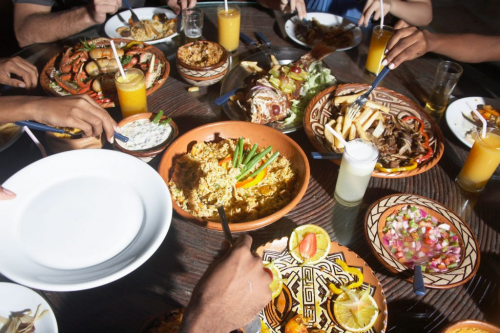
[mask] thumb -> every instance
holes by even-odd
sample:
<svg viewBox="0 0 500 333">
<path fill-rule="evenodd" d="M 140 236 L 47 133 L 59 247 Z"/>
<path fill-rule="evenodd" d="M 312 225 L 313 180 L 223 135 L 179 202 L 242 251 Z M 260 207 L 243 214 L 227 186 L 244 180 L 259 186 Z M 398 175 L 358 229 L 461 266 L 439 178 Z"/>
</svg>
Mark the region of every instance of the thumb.
<svg viewBox="0 0 500 333">
<path fill-rule="evenodd" d="M 0 200 L 7 200 L 14 199 L 16 196 L 16 194 L 11 191 L 0 186 Z"/>
<path fill-rule="evenodd" d="M 223 240 L 221 244 L 221 248 L 220 253 L 221 256 L 225 254 L 229 251 L 232 246 L 232 244 L 227 240 Z"/>
</svg>

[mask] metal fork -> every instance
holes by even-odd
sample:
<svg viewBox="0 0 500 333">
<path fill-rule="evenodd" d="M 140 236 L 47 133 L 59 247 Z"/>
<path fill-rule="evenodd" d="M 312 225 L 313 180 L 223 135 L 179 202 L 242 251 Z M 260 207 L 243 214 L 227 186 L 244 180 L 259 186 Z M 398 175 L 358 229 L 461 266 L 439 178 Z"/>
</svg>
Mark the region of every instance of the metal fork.
<svg viewBox="0 0 500 333">
<path fill-rule="evenodd" d="M 131 17 L 133 22 L 138 24 L 142 25 L 142 23 L 138 16 L 136 14 L 133 10 L 131 6 L 128 2 L 127 0 L 123 0 L 123 2 L 130 11 L 131 13 Z"/>
<path fill-rule="evenodd" d="M 382 71 L 381 71 L 373 82 L 371 86 L 363 95 L 359 96 L 349 108 L 347 114 L 345 115 L 353 121 L 363 106 L 365 105 L 370 94 L 378 85 L 382 80 L 388 73 L 391 70 L 387 67 L 384 67 Z"/>
<path fill-rule="evenodd" d="M 265 44 L 269 49 L 272 55 L 277 56 L 277 53 L 281 53 L 280 52 L 279 48 L 275 48 L 271 43 L 262 33 L 258 32 L 256 32 L 257 37 L 263 42 L 265 43 Z"/>
<path fill-rule="evenodd" d="M 269 54 L 269 49 L 266 45 L 259 43 L 256 42 L 249 37 L 245 34 L 244 33 L 240 33 L 240 38 L 246 43 L 259 48 L 267 57 Z"/>
</svg>

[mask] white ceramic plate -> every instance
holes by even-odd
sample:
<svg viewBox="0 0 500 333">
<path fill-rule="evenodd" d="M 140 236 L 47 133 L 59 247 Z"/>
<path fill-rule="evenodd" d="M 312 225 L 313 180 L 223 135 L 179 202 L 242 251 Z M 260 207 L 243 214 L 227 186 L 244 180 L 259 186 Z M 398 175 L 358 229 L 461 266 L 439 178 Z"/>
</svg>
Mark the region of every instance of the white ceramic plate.
<svg viewBox="0 0 500 333">
<path fill-rule="evenodd" d="M 13 314 L 11 313 L 22 312 L 28 310 L 32 310 L 31 317 L 35 314 L 37 307 L 41 304 L 41 311 L 48 310 L 48 313 L 44 315 L 44 317 L 35 322 L 35 329 L 37 333 L 58 333 L 58 328 L 56 318 L 49 304 L 36 292 L 28 288 L 12 283 L 0 283 L 0 316 L 7 318 Z M 0 323 L 0 331 L 3 332 L 4 328 L 8 326 Z"/>
<path fill-rule="evenodd" d="M 127 10 L 114 15 L 106 23 L 104 29 L 108 37 L 113 38 L 125 38 L 116 32 L 119 27 L 124 26 L 129 26 L 128 20 L 131 16 L 131 12 Z M 154 14 L 158 14 L 165 13 L 168 19 L 172 19 L 177 17 L 174 12 L 170 10 L 165 8 L 151 7 L 146 7 L 134 9 L 135 14 L 136 13 L 140 20 L 151 20 Z M 149 44 L 154 44 L 168 41 L 179 34 L 177 32 L 169 36 L 158 40 L 145 41 Z M 125 39 L 132 39 L 131 37 Z"/>
<path fill-rule="evenodd" d="M 169 191 L 163 180 L 153 168 L 133 156 L 110 150 L 86 149 L 56 154 L 38 161 L 21 170 L 5 182 L 4 186 L 18 195 L 14 200 L 0 202 L 1 217 L 0 222 L 0 273 L 18 283 L 41 290 L 66 291 L 88 289 L 112 282 L 135 270 L 153 254 L 165 238 L 171 222 L 172 208 Z"/>
<path fill-rule="evenodd" d="M 338 26 L 350 28 L 354 23 L 339 16 L 327 13 L 315 12 L 311 13 L 307 13 L 306 20 L 312 20 L 312 18 L 316 18 L 322 25 L 329 26 Z M 301 45 L 312 48 L 313 46 L 307 44 L 299 39 L 296 35 L 296 26 L 299 20 L 298 16 L 294 16 L 285 23 L 285 30 L 287 34 L 292 40 Z M 345 51 L 350 49 L 360 44 L 362 40 L 362 32 L 360 28 L 356 27 L 353 31 L 354 36 L 353 43 L 347 47 L 335 50 L 338 51 Z"/>
<path fill-rule="evenodd" d="M 492 98 L 474 97 L 467 97 L 455 101 L 448 106 L 445 116 L 447 124 L 456 137 L 463 143 L 471 149 L 474 141 L 467 133 L 468 132 L 475 129 L 475 126 L 469 121 L 464 118 L 463 113 L 468 115 L 472 112 L 470 108 L 467 104 L 467 102 L 473 107 L 486 104 L 491 105 L 496 109 L 500 109 L 500 100 L 490 99 Z"/>
<path fill-rule="evenodd" d="M 14 134 L 10 136 L 6 142 L 2 145 L 0 145 L 0 152 L 8 148 L 19 139 L 24 132 L 24 127 L 18 127 L 18 129 Z"/>
</svg>

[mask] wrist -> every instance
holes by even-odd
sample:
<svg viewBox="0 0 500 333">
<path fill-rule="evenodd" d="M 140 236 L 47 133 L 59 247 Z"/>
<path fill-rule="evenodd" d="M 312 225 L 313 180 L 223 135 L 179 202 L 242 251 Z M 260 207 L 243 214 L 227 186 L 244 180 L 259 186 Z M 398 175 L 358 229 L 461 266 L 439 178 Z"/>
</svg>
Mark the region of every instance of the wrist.
<svg viewBox="0 0 500 333">
<path fill-rule="evenodd" d="M 424 38 L 426 42 L 426 47 L 425 52 L 435 52 L 435 51 L 437 47 L 437 39 L 436 39 L 434 34 L 433 34 L 427 30 L 423 30 L 422 32 L 424 36 Z"/>
</svg>

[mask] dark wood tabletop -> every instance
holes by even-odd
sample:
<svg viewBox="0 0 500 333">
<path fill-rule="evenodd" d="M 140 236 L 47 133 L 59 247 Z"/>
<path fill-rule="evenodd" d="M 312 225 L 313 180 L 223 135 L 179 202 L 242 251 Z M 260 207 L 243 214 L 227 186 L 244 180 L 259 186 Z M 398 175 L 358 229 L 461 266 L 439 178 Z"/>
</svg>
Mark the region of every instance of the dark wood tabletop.
<svg viewBox="0 0 500 333">
<path fill-rule="evenodd" d="M 339 168 L 331 162 L 311 159 L 310 152 L 314 150 L 303 129 L 287 134 L 299 144 L 309 157 L 311 177 L 307 192 L 295 209 L 275 223 L 250 233 L 254 240 L 254 248 L 272 240 L 286 236 L 298 225 L 313 223 L 325 228 L 333 240 L 348 247 L 362 257 L 375 272 L 383 287 L 388 303 L 388 332 L 439 332 L 446 324 L 463 319 L 477 319 L 499 324 L 498 309 L 500 305 L 500 180 L 492 179 L 480 195 L 465 194 L 454 181 L 469 151 L 452 133 L 444 120 L 439 125 L 445 137 L 445 149 L 443 157 L 435 167 L 424 173 L 410 178 L 392 179 L 372 178 L 362 204 L 353 208 L 347 208 L 335 202 L 333 195 Z M 94 289 L 71 292 L 38 291 L 48 301 L 55 313 L 60 332 L 137 332 L 147 318 L 170 309 L 188 305 L 193 287 L 217 254 L 224 236 L 222 232 L 209 231 L 186 222 L 174 213 L 171 226 L 164 241 L 152 257 L 136 270 L 119 280 Z M 364 235 L 364 219 L 368 207 L 379 198 L 396 193 L 413 193 L 436 200 L 454 211 L 470 226 L 480 245 L 481 265 L 476 275 L 464 285 L 448 290 L 429 289 L 424 297 L 414 295 L 411 285 L 390 273 L 373 255 Z M 156 44 L 166 54 L 171 66 L 170 76 L 162 87 L 148 98 L 149 111 L 164 110 L 178 125 L 180 134 L 204 124 L 228 119 L 223 110 L 212 102 L 220 95 L 220 83 L 192 93 L 186 90 L 191 86 L 181 79 L 175 67 L 175 51 L 182 39 L 178 37 L 170 44 Z M 386 77 L 381 85 L 406 96 L 424 106 L 438 62 L 443 59 L 435 55 L 428 55 L 405 63 Z M 242 5 L 241 31 L 252 37 L 256 31 L 262 32 L 276 46 L 294 47 L 308 51 L 285 36 L 282 28 L 287 16 L 246 3 Z M 340 83 L 371 83 L 375 77 L 364 71 L 370 35 L 369 29 L 363 29 L 363 41 L 359 46 L 347 51 L 333 53 L 324 60 Z M 27 165 L 41 159 L 40 152 L 27 135 L 23 135 L 17 142 L 0 154 L 0 184 Z M 463 63 L 464 73 L 453 93 L 454 98 L 474 96 L 500 97 L 500 84 L 490 75 L 484 75 L 469 65 Z M 84 36 L 88 38 L 105 35 L 101 26 L 89 30 L 69 40 L 56 43 L 34 45 L 21 51 L 19 55 L 37 65 L 40 70 L 51 57 L 60 52 L 63 46 Z M 203 35 L 205 39 L 217 41 L 216 3 L 201 3 L 205 16 Z M 258 50 L 240 43 L 239 49 L 232 56 L 232 66 Z M 119 108 L 109 109 L 116 121 L 121 119 Z M 158 156 L 149 163 L 156 168 L 162 156 Z M 9 94 L 23 94 L 22 90 L 10 89 Z M 44 134 L 36 132 L 42 142 Z M 0 281 L 10 281 L 1 275 Z M 113 149 L 108 143 L 104 148 Z"/>
</svg>

